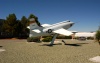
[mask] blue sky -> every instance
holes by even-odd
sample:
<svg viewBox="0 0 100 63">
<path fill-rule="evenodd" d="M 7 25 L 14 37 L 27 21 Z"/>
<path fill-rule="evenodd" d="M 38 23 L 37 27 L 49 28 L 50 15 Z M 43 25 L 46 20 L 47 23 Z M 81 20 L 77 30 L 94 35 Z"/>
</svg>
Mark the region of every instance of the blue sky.
<svg viewBox="0 0 100 63">
<path fill-rule="evenodd" d="M 26 16 L 27 17 L 31 14 L 33 14 L 37 16 L 39 20 L 43 25 L 43 23 L 47 23 L 51 24 L 66 20 L 69 20 L 75 22 L 75 25 L 71 28 L 68 30 L 81 31 L 95 31 L 97 30 L 99 25 L 100 25 L 100 0 L 0 0 L 0 19 L 6 19 L 6 17 L 10 14 L 15 13 L 17 18 L 17 19 L 21 19 L 22 16 Z"/>
</svg>

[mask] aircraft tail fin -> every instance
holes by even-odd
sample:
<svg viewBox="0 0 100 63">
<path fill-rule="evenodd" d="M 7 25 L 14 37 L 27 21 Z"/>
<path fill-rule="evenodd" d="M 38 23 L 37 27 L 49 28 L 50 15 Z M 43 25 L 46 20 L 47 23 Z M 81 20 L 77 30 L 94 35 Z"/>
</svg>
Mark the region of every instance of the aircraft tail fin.
<svg viewBox="0 0 100 63">
<path fill-rule="evenodd" d="M 37 33 L 38 33 L 42 32 L 43 28 L 43 27 L 38 25 L 34 18 L 31 18 L 30 21 L 30 26 L 26 28 L 29 28 L 31 33 L 33 31 Z M 37 32 L 37 30 L 38 30 L 38 31 Z"/>
<path fill-rule="evenodd" d="M 35 36 L 33 37 L 38 36 L 35 34 L 41 33 L 43 29 L 43 27 L 38 25 L 34 18 L 31 18 L 30 20 L 30 24 L 27 28 L 31 29 L 30 30 L 30 32 L 29 37 Z"/>
<path fill-rule="evenodd" d="M 30 29 L 37 29 L 39 27 L 36 22 L 34 18 L 33 18 L 31 19 L 30 20 Z"/>
</svg>

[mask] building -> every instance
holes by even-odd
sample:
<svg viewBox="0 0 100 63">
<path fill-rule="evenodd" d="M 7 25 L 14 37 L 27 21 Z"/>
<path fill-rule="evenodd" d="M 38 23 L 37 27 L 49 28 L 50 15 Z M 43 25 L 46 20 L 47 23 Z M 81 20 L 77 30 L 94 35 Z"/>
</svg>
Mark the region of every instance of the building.
<svg viewBox="0 0 100 63">
<path fill-rule="evenodd" d="M 75 39 L 77 37 L 85 37 L 86 38 L 91 37 L 95 39 L 95 36 L 96 32 L 72 32 L 75 34 L 72 35 L 72 39 Z"/>
</svg>

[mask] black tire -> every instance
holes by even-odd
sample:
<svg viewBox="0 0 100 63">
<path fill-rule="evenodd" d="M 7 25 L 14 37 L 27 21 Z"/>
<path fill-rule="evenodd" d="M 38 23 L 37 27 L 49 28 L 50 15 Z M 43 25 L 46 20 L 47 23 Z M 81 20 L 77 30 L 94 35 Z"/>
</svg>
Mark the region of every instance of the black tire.
<svg viewBox="0 0 100 63">
<path fill-rule="evenodd" d="M 52 33 L 52 29 L 48 29 L 48 33 Z"/>
</svg>

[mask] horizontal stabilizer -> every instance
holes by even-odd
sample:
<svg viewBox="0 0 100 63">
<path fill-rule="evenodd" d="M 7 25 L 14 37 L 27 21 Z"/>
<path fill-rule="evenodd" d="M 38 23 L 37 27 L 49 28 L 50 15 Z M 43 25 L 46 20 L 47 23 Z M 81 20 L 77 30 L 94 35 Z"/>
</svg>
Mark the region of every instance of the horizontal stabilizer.
<svg viewBox="0 0 100 63">
<path fill-rule="evenodd" d="M 31 29 L 29 28 L 31 27 L 27 26 L 28 29 Z"/>
<path fill-rule="evenodd" d="M 35 29 L 31 31 L 38 33 L 40 33 L 42 32 L 38 29 Z"/>
</svg>

